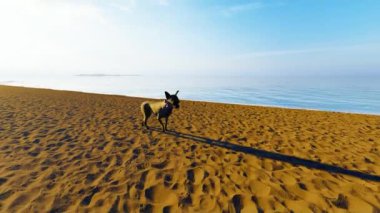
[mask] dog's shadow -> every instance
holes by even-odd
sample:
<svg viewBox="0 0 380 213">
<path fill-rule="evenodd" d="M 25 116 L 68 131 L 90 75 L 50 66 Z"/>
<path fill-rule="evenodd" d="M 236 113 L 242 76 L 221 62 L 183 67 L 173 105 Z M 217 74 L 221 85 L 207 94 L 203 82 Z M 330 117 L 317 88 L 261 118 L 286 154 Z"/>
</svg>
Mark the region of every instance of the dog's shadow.
<svg viewBox="0 0 380 213">
<path fill-rule="evenodd" d="M 258 157 L 270 159 L 292 164 L 296 166 L 303 166 L 308 168 L 321 170 L 333 173 L 347 175 L 359 178 L 365 180 L 380 182 L 380 176 L 370 174 L 354 170 L 347 169 L 340 167 L 332 165 L 310 160 L 278 153 L 274 152 L 267 151 L 254 148 L 231 143 L 227 141 L 214 140 L 209 138 L 179 132 L 175 131 L 168 131 L 164 132 L 159 128 L 151 127 L 151 130 L 160 132 L 164 134 L 170 135 L 181 138 L 192 140 L 198 142 L 220 147 L 247 154 L 253 155 Z"/>
</svg>

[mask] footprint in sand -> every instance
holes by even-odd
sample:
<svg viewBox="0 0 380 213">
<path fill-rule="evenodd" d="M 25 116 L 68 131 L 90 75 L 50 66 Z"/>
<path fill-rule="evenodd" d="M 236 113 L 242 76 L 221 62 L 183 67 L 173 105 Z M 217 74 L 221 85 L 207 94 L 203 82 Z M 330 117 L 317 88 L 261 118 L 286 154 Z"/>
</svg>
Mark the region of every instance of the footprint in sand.
<svg viewBox="0 0 380 213">
<path fill-rule="evenodd" d="M 14 165 L 8 168 L 10 170 L 20 170 L 22 166 L 18 164 L 16 165 Z"/>
<path fill-rule="evenodd" d="M 145 190 L 144 194 L 145 194 L 146 199 L 153 203 L 160 204 L 169 205 L 173 205 L 177 203 L 178 201 L 178 197 L 175 192 L 161 185 L 155 185 L 157 186 L 153 186 Z M 166 196 L 161 196 L 164 195 Z"/>
<path fill-rule="evenodd" d="M 37 157 L 40 153 L 40 150 L 35 150 L 28 152 L 28 156 L 29 155 L 33 157 Z"/>
<path fill-rule="evenodd" d="M 194 168 L 196 169 L 191 169 L 187 171 L 187 179 L 192 183 L 195 185 L 197 185 L 201 183 L 203 179 L 205 174 L 203 169 L 199 168 Z"/>
<path fill-rule="evenodd" d="M 11 196 L 13 193 L 14 195 L 14 191 L 10 190 L 7 191 L 2 193 L 0 193 L 0 201 L 4 200 Z"/>
<path fill-rule="evenodd" d="M 7 182 L 7 179 L 5 178 L 0 178 L 0 186 L 6 182 Z"/>
<path fill-rule="evenodd" d="M 93 196 L 100 191 L 99 187 L 95 187 L 91 192 L 90 195 L 86 196 L 81 202 L 82 205 L 88 206 L 91 202 Z"/>
<path fill-rule="evenodd" d="M 97 174 L 88 174 L 86 177 L 86 184 L 92 183 L 92 182 L 96 180 L 99 175 Z"/>
</svg>

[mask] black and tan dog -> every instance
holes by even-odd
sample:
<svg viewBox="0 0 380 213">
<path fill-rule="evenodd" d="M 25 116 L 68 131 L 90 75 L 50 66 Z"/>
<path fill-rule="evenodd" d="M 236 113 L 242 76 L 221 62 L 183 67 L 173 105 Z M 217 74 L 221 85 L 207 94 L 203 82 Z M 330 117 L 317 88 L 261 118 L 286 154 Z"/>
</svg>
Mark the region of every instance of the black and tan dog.
<svg viewBox="0 0 380 213">
<path fill-rule="evenodd" d="M 169 93 L 165 91 L 165 93 L 166 99 L 162 101 L 150 102 L 151 101 L 144 102 L 142 103 L 141 108 L 141 109 L 143 116 L 142 126 L 145 126 L 148 130 L 149 128 L 147 122 L 149 118 L 152 114 L 156 115 L 158 120 L 160 123 L 164 132 L 168 129 L 167 128 L 168 119 L 171 114 L 174 107 L 179 109 L 179 104 L 180 102 L 177 96 L 177 95 L 179 91 L 177 91 L 174 95 L 170 95 Z M 165 118 L 165 126 L 163 123 L 160 118 Z"/>
</svg>

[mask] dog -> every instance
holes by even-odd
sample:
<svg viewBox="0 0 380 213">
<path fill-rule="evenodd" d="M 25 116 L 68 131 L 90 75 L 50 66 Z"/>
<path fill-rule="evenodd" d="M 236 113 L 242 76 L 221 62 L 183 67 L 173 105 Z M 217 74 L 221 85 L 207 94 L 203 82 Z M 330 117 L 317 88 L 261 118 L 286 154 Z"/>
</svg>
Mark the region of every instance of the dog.
<svg viewBox="0 0 380 213">
<path fill-rule="evenodd" d="M 143 102 L 141 105 L 141 111 L 143 115 L 142 127 L 146 126 L 145 127 L 149 129 L 147 122 L 149 118 L 152 114 L 156 115 L 158 120 L 160 123 L 162 127 L 164 133 L 167 129 L 167 125 L 169 116 L 171 115 L 174 107 L 178 109 L 180 107 L 179 105 L 180 101 L 177 96 L 177 95 L 179 91 L 178 91 L 173 95 L 169 94 L 166 90 L 165 93 L 166 99 L 162 101 L 151 102 L 149 101 Z M 161 120 L 160 119 L 165 118 L 165 126 Z"/>
</svg>

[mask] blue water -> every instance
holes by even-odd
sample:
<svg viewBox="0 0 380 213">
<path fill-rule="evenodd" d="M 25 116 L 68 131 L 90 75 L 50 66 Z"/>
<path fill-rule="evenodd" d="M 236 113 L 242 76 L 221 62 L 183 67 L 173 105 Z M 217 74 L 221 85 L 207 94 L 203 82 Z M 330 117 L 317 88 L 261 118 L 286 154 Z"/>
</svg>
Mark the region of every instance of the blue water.
<svg viewBox="0 0 380 213">
<path fill-rule="evenodd" d="M 345 112 L 372 114 L 380 115 L 380 77 L 211 77 L 179 76 L 175 77 L 171 76 L 97 76 L 53 75 L 51 76 L 3 76 L 0 80 L 0 84 L 58 89 L 110 94 L 117 94 L 131 96 L 157 98 L 164 98 L 164 91 L 174 92 L 180 90 L 179 95 L 180 99 L 209 101 L 216 102 L 274 106 L 293 108 L 298 108 Z"/>
</svg>

